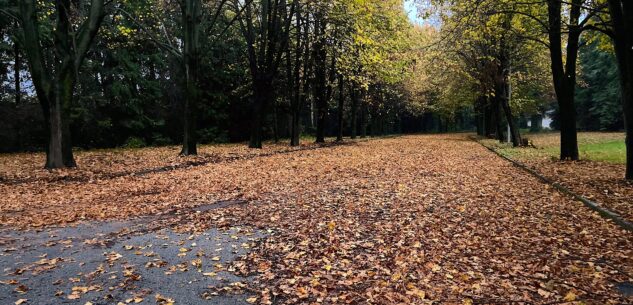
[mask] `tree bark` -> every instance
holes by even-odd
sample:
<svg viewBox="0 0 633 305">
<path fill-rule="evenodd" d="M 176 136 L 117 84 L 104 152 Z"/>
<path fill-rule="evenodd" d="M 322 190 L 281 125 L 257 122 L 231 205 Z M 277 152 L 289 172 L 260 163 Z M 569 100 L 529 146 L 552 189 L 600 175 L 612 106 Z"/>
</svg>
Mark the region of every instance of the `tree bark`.
<svg viewBox="0 0 633 305">
<path fill-rule="evenodd" d="M 21 67 L 21 63 L 20 50 L 19 45 L 17 41 L 14 41 L 14 73 L 15 95 L 15 102 L 16 108 L 21 102 L 21 79 L 20 75 Z"/>
<path fill-rule="evenodd" d="M 345 89 L 344 83 L 344 79 L 343 75 L 339 74 L 338 79 L 339 79 L 338 88 L 339 92 L 338 105 L 338 130 L 336 142 L 341 142 L 343 141 L 344 131 L 344 106 L 345 102 L 344 87 Z"/>
<path fill-rule="evenodd" d="M 351 103 L 350 116 L 350 127 L 351 139 L 356 139 L 357 137 L 358 114 L 358 108 L 360 96 L 356 84 L 352 83 L 350 86 Z"/>
<path fill-rule="evenodd" d="M 361 116 L 360 129 L 361 127 L 360 134 L 360 138 L 366 138 L 367 134 L 367 129 L 369 122 L 369 111 L 368 106 L 366 101 L 363 101 L 361 107 Z"/>
<path fill-rule="evenodd" d="M 28 63 L 32 81 L 44 114 L 44 119 L 48 133 L 48 138 L 46 168 L 55 168 L 72 167 L 76 166 L 73 155 L 71 142 L 69 112 L 72 102 L 77 73 L 98 31 L 104 16 L 104 0 L 92 0 L 88 14 L 76 33 L 70 21 L 73 14 L 70 0 L 60 0 L 55 2 L 56 24 L 53 32 L 55 51 L 55 59 L 47 62 L 55 64 L 47 64 L 41 47 L 39 29 L 39 22 L 36 12 L 37 5 L 35 0 L 24 0 L 19 2 L 20 23 L 24 40 L 24 50 Z"/>
<path fill-rule="evenodd" d="M 502 108 L 505 114 L 506 120 L 510 128 L 510 135 L 513 147 L 517 147 L 521 145 L 521 141 L 520 132 L 516 122 L 516 119 L 512 113 L 509 103 L 511 96 L 509 78 L 509 67 L 505 59 L 502 59 L 502 64 L 500 68 L 500 74 L 498 77 L 498 81 L 496 91 L 496 95 L 499 99 Z"/>
<path fill-rule="evenodd" d="M 493 102 L 494 120 L 496 124 L 496 137 L 499 142 L 503 143 L 505 139 L 504 140 L 503 132 L 504 128 L 502 123 L 500 99 L 498 96 L 494 96 L 496 97 L 492 98 Z"/>
<path fill-rule="evenodd" d="M 265 113 L 264 109 L 268 106 L 271 98 L 270 88 L 272 87 L 272 80 L 265 78 L 260 79 L 256 79 L 254 100 L 253 105 L 251 123 L 251 135 L 249 143 L 249 148 L 254 148 L 261 149 L 263 140 L 263 124 L 265 117 Z"/>
<path fill-rule="evenodd" d="M 326 62 L 327 56 L 325 30 L 326 23 L 321 13 L 318 13 L 315 22 L 315 35 L 318 37 L 314 47 L 315 69 L 315 80 L 314 93 L 316 105 L 316 143 L 325 143 L 325 126 L 327 114 L 327 76 L 326 78 L 327 71 Z"/>
<path fill-rule="evenodd" d="M 183 146 L 180 155 L 186 156 L 193 155 L 197 155 L 197 141 L 196 116 L 199 93 L 198 83 L 199 47 L 199 40 L 200 24 L 202 20 L 201 4 L 201 0 L 183 0 L 181 3 L 182 16 L 184 49 L 182 61 L 183 61 L 185 74 L 185 97 L 183 107 Z"/>
<path fill-rule="evenodd" d="M 549 29 L 548 33 L 551 64 L 554 86 L 558 101 L 560 114 L 561 149 L 560 160 L 578 160 L 579 157 L 578 150 L 576 120 L 576 111 L 574 103 L 574 98 L 576 82 L 576 64 L 579 46 L 579 38 L 582 31 L 579 22 L 582 0 L 572 0 L 570 12 L 567 40 L 566 61 L 564 64 L 561 40 L 562 36 L 562 7 L 561 0 L 548 0 L 548 19 Z"/>
<path fill-rule="evenodd" d="M 633 2 L 625 0 L 609 0 L 609 10 L 613 25 L 613 40 L 619 71 L 626 135 L 626 154 L 627 160 L 625 178 L 628 180 L 633 180 L 633 37 L 630 36 L 633 31 Z"/>
</svg>

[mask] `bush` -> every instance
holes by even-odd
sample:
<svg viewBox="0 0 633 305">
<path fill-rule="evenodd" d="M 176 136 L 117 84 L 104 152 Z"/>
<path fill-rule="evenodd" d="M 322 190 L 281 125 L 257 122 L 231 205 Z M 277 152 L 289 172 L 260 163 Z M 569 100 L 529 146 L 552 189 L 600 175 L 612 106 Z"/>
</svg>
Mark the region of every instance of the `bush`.
<svg viewBox="0 0 633 305">
<path fill-rule="evenodd" d="M 140 138 L 136 137 L 131 137 L 127 139 L 125 144 L 124 145 L 125 148 L 141 148 L 146 146 L 146 144 L 144 140 Z"/>
</svg>

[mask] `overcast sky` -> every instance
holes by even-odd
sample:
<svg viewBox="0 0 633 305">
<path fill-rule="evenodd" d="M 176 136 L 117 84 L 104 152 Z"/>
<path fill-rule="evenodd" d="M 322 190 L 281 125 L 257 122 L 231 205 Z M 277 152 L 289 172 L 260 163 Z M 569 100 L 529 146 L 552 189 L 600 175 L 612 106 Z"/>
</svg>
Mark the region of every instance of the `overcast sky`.
<svg viewBox="0 0 633 305">
<path fill-rule="evenodd" d="M 414 4 L 414 0 L 404 0 L 404 4 L 405 10 L 406 11 L 408 15 L 410 20 L 414 23 L 423 23 L 423 19 L 418 18 L 417 14 L 417 10 Z"/>
</svg>

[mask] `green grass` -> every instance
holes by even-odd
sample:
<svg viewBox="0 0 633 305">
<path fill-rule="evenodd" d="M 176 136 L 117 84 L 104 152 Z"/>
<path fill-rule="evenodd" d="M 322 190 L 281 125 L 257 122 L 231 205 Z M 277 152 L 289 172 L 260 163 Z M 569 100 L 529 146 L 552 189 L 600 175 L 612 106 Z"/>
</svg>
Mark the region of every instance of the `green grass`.
<svg viewBox="0 0 633 305">
<path fill-rule="evenodd" d="M 587 160 L 619 164 L 626 164 L 626 151 L 623 133 L 610 133 L 582 132 L 578 133 L 579 151 L 581 160 Z M 560 138 L 558 133 L 551 133 L 529 134 L 523 134 L 533 142 L 536 148 L 512 148 L 511 145 L 499 143 L 494 140 L 481 140 L 484 145 L 494 148 L 505 156 L 516 159 L 558 159 L 560 152 Z"/>
<path fill-rule="evenodd" d="M 608 163 L 626 164 L 626 150 L 625 143 L 621 141 L 617 141 L 615 142 L 608 142 L 593 144 L 587 144 L 579 146 L 579 151 L 581 158 L 597 161 L 610 162 Z"/>
</svg>

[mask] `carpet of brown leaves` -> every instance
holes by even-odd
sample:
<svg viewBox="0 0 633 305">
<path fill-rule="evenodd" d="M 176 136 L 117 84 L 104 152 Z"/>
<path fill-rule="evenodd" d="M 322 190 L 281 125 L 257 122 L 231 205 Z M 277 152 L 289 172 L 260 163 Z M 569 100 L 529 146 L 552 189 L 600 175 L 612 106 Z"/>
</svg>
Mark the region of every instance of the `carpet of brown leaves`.
<svg viewBox="0 0 633 305">
<path fill-rule="evenodd" d="M 545 177 L 562 185 L 574 192 L 585 197 L 603 207 L 620 215 L 629 222 L 633 222 L 633 182 L 624 180 L 625 165 L 600 161 L 584 160 L 571 162 L 567 161 L 562 162 L 557 159 L 558 153 L 556 149 L 560 144 L 560 136 L 556 133 L 548 133 L 527 136 L 533 140 L 537 148 L 510 148 L 503 146 L 492 140 L 483 140 L 484 145 L 496 149 L 513 160 L 518 161 L 539 173 Z M 583 144 L 603 143 L 605 142 L 623 140 L 624 136 L 622 133 L 586 133 L 579 133 L 579 142 Z"/>
<path fill-rule="evenodd" d="M 548 178 L 565 186 L 572 191 L 589 199 L 610 210 L 619 214 L 630 222 L 633 222 L 633 182 L 627 181 L 623 179 L 624 165 L 590 161 L 562 162 L 550 159 L 526 159 L 521 162 Z"/>
<path fill-rule="evenodd" d="M 192 215 L 182 230 L 201 231 L 210 226 L 249 225 L 270 229 L 272 234 L 247 257 L 235 263 L 235 268 L 243 273 L 257 275 L 254 285 L 260 294 L 248 300 L 262 304 L 283 303 L 320 304 L 507 304 L 513 302 L 528 304 L 630 304 L 633 300 L 618 293 L 616 286 L 620 283 L 633 281 L 633 236 L 587 209 L 581 204 L 555 191 L 462 135 L 400 137 L 282 154 L 274 153 L 233 162 L 222 161 L 170 171 L 92 180 L 88 182 L 42 179 L 21 183 L 0 185 L 1 223 L 13 226 L 28 227 L 63 223 L 84 219 L 126 218 L 131 216 L 157 213 L 226 199 L 246 199 L 249 203 Z"/>
</svg>

